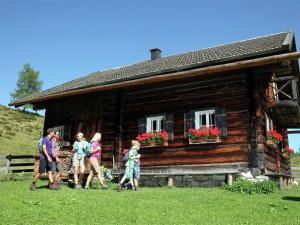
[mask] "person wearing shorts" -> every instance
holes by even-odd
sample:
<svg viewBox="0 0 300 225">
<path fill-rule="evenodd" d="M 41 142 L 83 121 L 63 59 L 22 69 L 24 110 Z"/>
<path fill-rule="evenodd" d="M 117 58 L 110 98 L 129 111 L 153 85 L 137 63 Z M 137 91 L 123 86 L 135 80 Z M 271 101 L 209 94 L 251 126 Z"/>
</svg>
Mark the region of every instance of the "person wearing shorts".
<svg viewBox="0 0 300 225">
<path fill-rule="evenodd" d="M 62 170 L 61 163 L 60 165 L 59 152 L 60 148 L 59 144 L 60 140 L 60 135 L 58 131 L 55 131 L 53 138 L 51 139 L 52 143 L 52 154 L 54 158 L 55 169 L 55 173 L 56 173 L 54 178 L 54 182 L 57 187 L 59 187 L 59 181 Z"/>
<path fill-rule="evenodd" d="M 104 182 L 100 168 L 99 161 L 101 149 L 100 143 L 101 139 L 101 135 L 100 133 L 96 133 L 91 141 L 91 147 L 90 156 L 87 158 L 89 159 L 90 171 L 85 187 L 87 189 L 91 188 L 90 187 L 90 183 L 93 176 L 96 175 L 99 181 L 101 190 L 102 189 L 106 189 L 108 188 L 104 183 Z"/>
<path fill-rule="evenodd" d="M 89 145 L 90 144 L 86 141 L 85 141 L 83 133 L 79 132 L 76 137 L 77 137 L 77 141 L 74 142 L 72 152 L 74 153 L 73 156 L 72 161 L 73 159 L 74 178 L 75 184 L 75 189 L 79 189 L 83 186 L 81 186 L 82 179 L 84 175 L 85 168 L 84 161 L 86 154 L 85 156 L 85 151 L 86 151 Z M 78 175 L 79 173 L 79 177 L 78 179 Z"/>
<path fill-rule="evenodd" d="M 129 154 L 129 158 L 127 161 L 125 165 L 126 166 L 124 175 L 123 176 L 121 180 L 116 186 L 117 190 L 120 191 L 121 191 L 123 183 L 124 183 L 127 178 L 128 180 L 129 178 L 131 187 L 135 189 L 133 190 L 137 190 L 137 186 L 135 186 L 134 178 L 134 173 L 135 163 L 140 157 L 139 153 L 138 155 L 138 151 L 140 148 L 140 143 L 136 140 L 132 140 L 131 145 L 132 143 L 132 146 L 129 151 L 128 156 Z M 136 178 L 135 181 L 137 182 L 137 180 Z M 139 175 L 139 173 L 135 175 Z M 138 172 L 137 169 L 136 172 Z M 138 169 L 140 168 L 135 168 Z"/>
<path fill-rule="evenodd" d="M 49 188 L 52 190 L 56 190 L 59 188 L 54 184 L 54 180 L 53 175 L 56 170 L 56 167 L 54 161 L 55 160 L 52 154 L 52 144 L 51 139 L 52 139 L 54 135 L 54 131 L 52 128 L 48 128 L 47 131 L 47 136 L 45 136 L 42 140 L 42 151 L 40 155 L 40 160 L 39 169 L 38 173 L 40 174 L 47 173 L 48 171 L 49 184 Z M 35 184 L 33 181 L 32 186 L 34 185 L 34 187 L 31 187 L 31 191 L 35 189 Z"/>
</svg>

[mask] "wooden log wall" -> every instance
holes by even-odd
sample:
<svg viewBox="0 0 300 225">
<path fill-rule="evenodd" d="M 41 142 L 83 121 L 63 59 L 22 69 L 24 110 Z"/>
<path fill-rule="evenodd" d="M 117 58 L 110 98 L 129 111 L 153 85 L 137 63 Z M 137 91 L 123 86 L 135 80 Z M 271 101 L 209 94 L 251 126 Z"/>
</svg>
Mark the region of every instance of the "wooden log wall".
<svg viewBox="0 0 300 225">
<path fill-rule="evenodd" d="M 141 149 L 143 167 L 178 165 L 205 164 L 241 162 L 251 163 L 251 147 L 249 143 L 249 123 L 251 119 L 249 113 L 249 90 L 246 70 L 233 73 L 209 75 L 177 81 L 170 81 L 111 91 L 102 92 L 69 97 L 45 103 L 47 109 L 45 123 L 45 128 L 61 125 L 71 125 L 73 138 L 78 131 L 84 132 L 88 141 L 96 131 L 101 132 L 103 149 L 102 162 L 104 166 L 112 167 L 112 161 L 120 162 L 120 149 L 130 147 L 130 141 L 138 135 L 138 118 L 154 114 L 169 113 L 174 115 L 174 140 L 169 141 L 169 147 L 149 148 Z M 220 107 L 225 109 L 228 135 L 222 138 L 222 142 L 214 144 L 190 145 L 184 135 L 184 113 L 194 109 Z"/>
<path fill-rule="evenodd" d="M 146 167 L 151 166 L 185 165 L 198 164 L 222 163 L 239 162 L 248 162 L 249 158 L 248 148 L 247 131 L 249 121 L 248 116 L 247 87 L 245 74 L 227 74 L 221 75 L 209 76 L 201 79 L 189 79 L 183 82 L 172 82 L 150 85 L 127 89 L 126 92 L 123 127 L 123 145 L 129 147 L 130 141 L 136 137 L 138 128 L 137 118 L 149 115 L 153 115 L 162 113 L 173 114 L 174 118 L 174 140 L 169 141 L 169 147 L 147 148 L 141 150 L 142 158 L 142 166 Z M 184 136 L 184 113 L 194 109 L 204 109 L 210 107 L 218 107 L 225 108 L 226 112 L 228 135 L 222 139 L 222 142 L 217 144 L 189 145 L 187 140 Z"/>
<path fill-rule="evenodd" d="M 280 145 L 277 151 L 269 147 L 266 143 L 267 139 L 266 127 L 266 123 L 265 112 L 271 117 L 271 111 L 267 107 L 268 97 L 270 94 L 269 82 L 274 75 L 271 71 L 269 72 L 264 71 L 263 73 L 256 72 L 254 75 L 257 89 L 255 96 L 257 102 L 256 117 L 257 144 L 259 151 L 263 153 L 263 163 L 266 170 L 273 173 L 282 173 L 287 175 L 291 173 L 290 161 L 283 158 L 280 152 L 282 147 L 286 144 L 288 144 L 287 134 L 284 139 L 284 143 Z M 277 124 L 277 122 L 274 118 L 273 123 L 274 129 L 276 129 L 280 132 L 281 131 Z"/>
</svg>

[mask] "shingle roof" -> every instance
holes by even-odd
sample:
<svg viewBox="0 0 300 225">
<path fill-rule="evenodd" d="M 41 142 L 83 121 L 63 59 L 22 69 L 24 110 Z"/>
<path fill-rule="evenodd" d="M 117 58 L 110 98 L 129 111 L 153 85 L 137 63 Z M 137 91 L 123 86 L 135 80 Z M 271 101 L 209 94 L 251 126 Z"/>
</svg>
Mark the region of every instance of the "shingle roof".
<svg viewBox="0 0 300 225">
<path fill-rule="evenodd" d="M 281 33 L 273 34 L 219 46 L 187 52 L 175 55 L 168 56 L 153 60 L 149 60 L 138 63 L 103 71 L 99 71 L 88 75 L 62 84 L 11 103 L 13 105 L 18 105 L 18 103 L 26 101 L 32 103 L 40 98 L 70 91 L 109 84 L 116 83 L 127 80 L 133 80 L 149 76 L 185 70 L 193 68 L 202 67 L 234 61 L 242 60 L 255 57 L 261 57 L 270 54 L 275 54 L 284 50 L 288 50 L 292 40 L 293 32 L 283 32 Z"/>
</svg>

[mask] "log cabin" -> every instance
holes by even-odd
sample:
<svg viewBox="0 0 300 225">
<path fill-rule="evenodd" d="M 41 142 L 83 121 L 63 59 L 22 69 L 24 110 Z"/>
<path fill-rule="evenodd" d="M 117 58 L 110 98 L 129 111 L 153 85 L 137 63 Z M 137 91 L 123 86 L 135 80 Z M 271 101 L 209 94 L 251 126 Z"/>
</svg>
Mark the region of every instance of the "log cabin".
<svg viewBox="0 0 300 225">
<path fill-rule="evenodd" d="M 117 173 L 123 171 L 122 150 L 130 147 L 131 140 L 136 139 L 138 134 L 166 130 L 168 134 L 167 142 L 163 145 L 143 146 L 140 151 L 142 156 L 141 163 L 142 184 L 150 186 L 160 185 L 193 186 L 206 186 L 219 185 L 226 180 L 230 183 L 235 175 L 249 170 L 254 176 L 262 175 L 289 180 L 291 173 L 290 161 L 282 156 L 281 149 L 288 144 L 287 129 L 300 127 L 300 115 L 298 85 L 299 71 L 298 60 L 300 54 L 296 49 L 294 31 L 288 31 L 254 38 L 209 48 L 163 57 L 159 48 L 151 49 L 149 60 L 113 69 L 93 73 L 10 103 L 10 105 L 17 107 L 27 104 L 32 104 L 36 110 L 45 109 L 44 129 L 54 127 L 61 132 L 66 146 L 72 143 L 77 132 L 82 131 L 89 140 L 95 132 L 102 132 L 102 164 Z M 192 143 L 188 137 L 188 130 L 204 127 L 219 127 L 220 135 L 219 141 Z M 284 134 L 284 140 L 276 146 L 268 144 L 267 132 L 274 129 Z"/>
</svg>

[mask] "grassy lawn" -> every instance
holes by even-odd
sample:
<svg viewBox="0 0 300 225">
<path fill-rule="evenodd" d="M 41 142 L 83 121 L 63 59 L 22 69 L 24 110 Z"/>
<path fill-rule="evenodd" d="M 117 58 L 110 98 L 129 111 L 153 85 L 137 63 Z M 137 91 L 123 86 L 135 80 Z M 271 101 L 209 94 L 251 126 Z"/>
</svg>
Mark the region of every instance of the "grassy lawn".
<svg viewBox="0 0 300 225">
<path fill-rule="evenodd" d="M 176 188 L 172 189 L 164 188 L 141 188 L 138 192 L 130 191 L 126 191 L 119 193 L 112 189 L 106 191 L 96 190 L 73 190 L 64 185 L 61 191 L 52 191 L 42 188 L 30 193 L 28 189 L 31 181 L 22 181 L 18 182 L 0 182 L 0 224 L 77 224 L 190 224 L 282 224 L 286 225 L 291 224 L 300 224 L 300 218 L 299 214 L 300 206 L 300 189 L 296 189 L 281 191 L 267 195 L 246 195 L 230 192 L 216 188 L 190 188 L 182 189 Z"/>
</svg>

